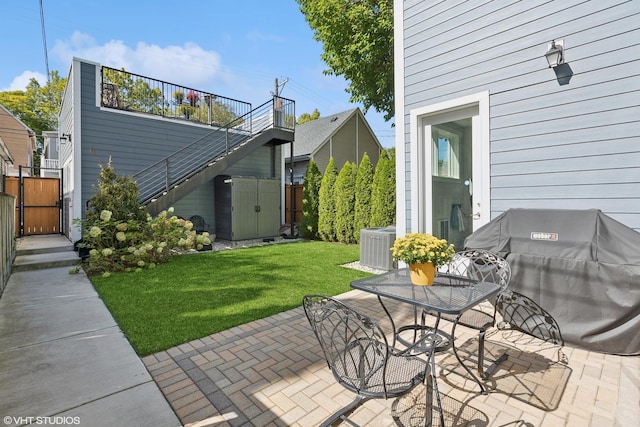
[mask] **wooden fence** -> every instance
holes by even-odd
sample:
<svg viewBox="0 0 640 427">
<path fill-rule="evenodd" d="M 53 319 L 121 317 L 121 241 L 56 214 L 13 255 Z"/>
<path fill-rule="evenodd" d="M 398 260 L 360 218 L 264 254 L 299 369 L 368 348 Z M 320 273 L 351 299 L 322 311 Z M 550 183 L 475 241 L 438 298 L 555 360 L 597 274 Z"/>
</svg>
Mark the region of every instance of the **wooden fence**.
<svg viewBox="0 0 640 427">
<path fill-rule="evenodd" d="M 0 296 L 5 287 L 11 272 L 12 263 L 15 257 L 15 232 L 14 216 L 16 200 L 15 196 L 4 193 L 0 193 Z"/>
<path fill-rule="evenodd" d="M 295 201 L 294 212 L 294 223 L 300 224 L 302 215 L 303 186 L 302 184 L 295 184 L 294 187 L 294 197 Z M 286 185 L 285 188 L 285 223 L 289 224 L 291 220 L 291 185 Z"/>
<path fill-rule="evenodd" d="M 15 223 L 15 234 L 19 236 L 24 235 L 47 234 L 60 233 L 60 178 L 25 177 L 5 177 L 5 191 L 16 196 Z M 20 227 L 20 206 L 22 206 L 23 218 L 22 231 Z M 20 200 L 21 194 L 20 187 L 22 179 L 22 193 L 24 200 Z"/>
</svg>

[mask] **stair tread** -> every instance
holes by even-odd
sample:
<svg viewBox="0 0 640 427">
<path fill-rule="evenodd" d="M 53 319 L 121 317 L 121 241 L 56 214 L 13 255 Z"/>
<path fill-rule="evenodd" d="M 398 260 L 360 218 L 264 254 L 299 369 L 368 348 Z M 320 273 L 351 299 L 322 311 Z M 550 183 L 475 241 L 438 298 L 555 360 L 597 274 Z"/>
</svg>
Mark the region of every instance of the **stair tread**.
<svg viewBox="0 0 640 427">
<path fill-rule="evenodd" d="M 82 261 L 74 251 L 67 251 L 65 252 L 57 252 L 41 254 L 23 255 L 17 255 L 13 263 L 12 271 L 23 271 L 31 269 L 52 268 L 52 267 L 74 265 L 78 264 Z"/>
</svg>

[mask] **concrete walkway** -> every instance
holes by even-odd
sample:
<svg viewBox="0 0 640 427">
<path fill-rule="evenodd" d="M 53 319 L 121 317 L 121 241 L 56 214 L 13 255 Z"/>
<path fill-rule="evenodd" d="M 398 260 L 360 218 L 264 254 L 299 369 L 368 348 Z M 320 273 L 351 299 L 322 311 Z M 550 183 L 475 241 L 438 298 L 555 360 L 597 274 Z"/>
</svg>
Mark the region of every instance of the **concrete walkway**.
<svg viewBox="0 0 640 427">
<path fill-rule="evenodd" d="M 69 264 L 79 264 L 71 243 L 61 235 L 24 237 L 18 240 L 18 256 L 14 264 L 20 266 L 11 276 L 0 300 L 0 415 L 3 425 L 49 424 L 111 427 L 115 425 L 150 426 L 181 426 L 179 421 L 145 367 L 128 342 L 84 273 L 70 274 Z"/>
</svg>

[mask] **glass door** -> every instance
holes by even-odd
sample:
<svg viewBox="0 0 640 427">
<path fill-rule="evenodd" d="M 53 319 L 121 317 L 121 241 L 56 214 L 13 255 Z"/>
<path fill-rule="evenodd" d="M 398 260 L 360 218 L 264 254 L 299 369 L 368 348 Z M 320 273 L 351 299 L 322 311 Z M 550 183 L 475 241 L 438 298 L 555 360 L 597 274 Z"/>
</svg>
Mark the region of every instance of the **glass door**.
<svg viewBox="0 0 640 427">
<path fill-rule="evenodd" d="M 472 210 L 473 206 L 472 153 L 472 118 L 461 119 L 429 126 L 431 131 L 432 211 L 432 234 L 453 243 L 456 250 L 461 250 L 464 246 L 464 239 L 473 232 Z"/>
</svg>

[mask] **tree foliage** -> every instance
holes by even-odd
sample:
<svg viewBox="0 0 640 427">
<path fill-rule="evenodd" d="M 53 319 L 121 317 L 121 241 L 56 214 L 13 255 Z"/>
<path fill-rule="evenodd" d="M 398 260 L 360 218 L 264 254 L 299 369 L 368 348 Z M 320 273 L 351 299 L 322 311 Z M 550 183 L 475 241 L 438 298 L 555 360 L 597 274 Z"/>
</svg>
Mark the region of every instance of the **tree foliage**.
<svg viewBox="0 0 640 427">
<path fill-rule="evenodd" d="M 357 172 L 355 188 L 354 226 L 354 237 L 356 242 L 360 243 L 360 233 L 361 229 L 369 227 L 371 215 L 371 195 L 373 179 L 373 166 L 367 153 L 365 152 L 362 158 L 359 166 Z"/>
<path fill-rule="evenodd" d="M 355 185 L 356 183 L 356 169 L 355 164 L 347 161 L 339 172 L 335 185 L 334 195 L 336 202 L 335 232 L 337 241 L 343 243 L 355 243 L 354 230 Z"/>
<path fill-rule="evenodd" d="M 322 177 L 316 163 L 312 160 L 310 160 L 305 174 L 304 181 L 302 207 L 302 214 L 300 232 L 303 238 L 310 239 L 318 239 L 318 219 L 319 195 Z"/>
<path fill-rule="evenodd" d="M 297 0 L 301 10 L 314 33 L 314 39 L 321 42 L 324 50 L 321 57 L 330 69 L 323 71 L 329 75 L 342 75 L 348 82 L 347 92 L 351 94 L 350 101 L 363 103 L 365 114 L 372 106 L 376 111 L 385 113 L 385 120 L 389 120 L 394 116 L 393 78 L 393 0 Z"/>
<path fill-rule="evenodd" d="M 106 166 L 100 165 L 100 171 L 97 178 L 98 182 L 97 186 L 92 186 L 95 194 L 90 198 L 86 215 L 86 219 L 88 223 L 94 223 L 98 221 L 101 213 L 104 209 L 110 211 L 114 220 L 121 221 L 126 221 L 130 220 L 143 221 L 146 219 L 148 213 L 144 208 L 139 205 L 139 194 L 137 184 L 132 178 L 124 176 L 117 176 L 116 172 L 110 160 Z"/>
<path fill-rule="evenodd" d="M 371 216 L 370 227 L 383 227 L 395 224 L 396 216 L 396 212 L 395 157 L 395 149 L 384 150 L 376 166 L 372 186 Z"/>
<path fill-rule="evenodd" d="M 313 109 L 315 110 L 310 114 L 308 113 L 304 113 L 300 115 L 298 119 L 296 124 L 300 125 L 311 121 L 316 120 L 320 117 L 320 113 L 317 109 Z"/>
<path fill-rule="evenodd" d="M 336 208 L 334 194 L 334 187 L 338 172 L 333 157 L 331 157 L 328 163 L 322 178 L 319 195 L 319 205 L 318 232 L 321 239 L 327 241 L 335 241 L 336 239 L 334 224 L 335 225 Z"/>
</svg>

